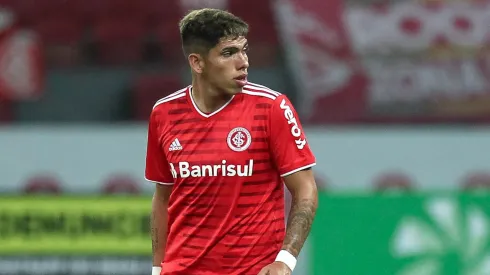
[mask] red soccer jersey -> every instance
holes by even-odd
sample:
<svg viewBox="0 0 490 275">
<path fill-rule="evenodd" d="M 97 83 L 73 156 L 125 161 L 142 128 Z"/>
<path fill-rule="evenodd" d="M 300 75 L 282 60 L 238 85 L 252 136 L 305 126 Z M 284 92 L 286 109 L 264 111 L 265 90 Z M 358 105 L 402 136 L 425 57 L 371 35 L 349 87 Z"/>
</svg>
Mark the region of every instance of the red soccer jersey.
<svg viewBox="0 0 490 275">
<path fill-rule="evenodd" d="M 243 92 L 236 95 L 220 109 L 210 114 L 201 113 L 192 99 L 192 87 L 185 88 L 158 101 L 152 112 L 149 125 L 146 172 L 146 179 L 160 184 L 173 185 L 173 190 L 169 200 L 168 219 L 168 236 L 165 256 L 162 265 L 162 275 L 197 274 L 201 275 L 246 274 L 256 275 L 265 265 L 273 262 L 282 245 L 285 233 L 284 204 L 284 190 L 282 177 L 315 165 L 315 159 L 308 145 L 296 112 L 287 97 L 260 85 L 249 83 L 244 87 Z"/>
</svg>

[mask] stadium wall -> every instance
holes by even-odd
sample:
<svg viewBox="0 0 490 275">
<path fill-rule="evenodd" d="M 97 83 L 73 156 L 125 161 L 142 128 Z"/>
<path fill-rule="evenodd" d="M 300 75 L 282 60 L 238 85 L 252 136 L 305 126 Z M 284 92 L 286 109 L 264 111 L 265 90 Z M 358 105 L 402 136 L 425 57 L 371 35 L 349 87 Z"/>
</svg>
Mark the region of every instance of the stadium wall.
<svg viewBox="0 0 490 275">
<path fill-rule="evenodd" d="M 490 144 L 490 128 L 330 128 L 307 128 L 308 140 L 317 158 L 318 164 L 315 168 L 321 186 L 332 191 L 353 191 L 370 190 L 383 182 L 383 180 L 404 181 L 413 188 L 425 190 L 456 190 L 487 178 L 490 168 L 490 155 L 486 151 Z M 121 126 L 82 126 L 74 127 L 0 127 L 0 193 L 18 194 L 24 192 L 27 184 L 45 181 L 57 181 L 63 193 L 86 194 L 121 191 L 151 193 L 154 186 L 145 182 L 143 178 L 145 157 L 146 129 L 145 125 Z M 125 186 L 120 190 L 116 188 L 109 188 L 115 181 Z"/>
</svg>

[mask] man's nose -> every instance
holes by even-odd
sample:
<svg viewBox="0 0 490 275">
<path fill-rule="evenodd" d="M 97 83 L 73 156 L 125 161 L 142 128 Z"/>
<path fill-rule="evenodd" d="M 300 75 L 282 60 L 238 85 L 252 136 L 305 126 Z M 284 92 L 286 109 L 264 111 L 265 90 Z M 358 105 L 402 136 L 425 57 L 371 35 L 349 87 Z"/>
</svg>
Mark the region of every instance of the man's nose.
<svg viewBox="0 0 490 275">
<path fill-rule="evenodd" d="M 246 54 L 242 54 L 240 58 L 239 57 L 238 70 L 245 70 L 249 67 L 248 56 L 247 58 Z"/>
</svg>

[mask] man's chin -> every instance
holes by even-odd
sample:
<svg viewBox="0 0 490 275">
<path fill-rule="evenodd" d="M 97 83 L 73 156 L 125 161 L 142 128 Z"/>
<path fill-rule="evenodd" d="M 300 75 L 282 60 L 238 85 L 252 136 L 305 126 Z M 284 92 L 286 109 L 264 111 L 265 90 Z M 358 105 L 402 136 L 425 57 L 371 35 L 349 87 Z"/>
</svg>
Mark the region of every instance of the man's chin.
<svg viewBox="0 0 490 275">
<path fill-rule="evenodd" d="M 236 86 L 228 90 L 228 93 L 231 95 L 235 95 L 242 92 L 243 91 L 243 87 L 239 86 Z"/>
<path fill-rule="evenodd" d="M 242 80 L 235 79 L 235 81 L 237 85 L 238 86 L 242 88 L 248 83 L 246 79 L 242 79 Z"/>
</svg>

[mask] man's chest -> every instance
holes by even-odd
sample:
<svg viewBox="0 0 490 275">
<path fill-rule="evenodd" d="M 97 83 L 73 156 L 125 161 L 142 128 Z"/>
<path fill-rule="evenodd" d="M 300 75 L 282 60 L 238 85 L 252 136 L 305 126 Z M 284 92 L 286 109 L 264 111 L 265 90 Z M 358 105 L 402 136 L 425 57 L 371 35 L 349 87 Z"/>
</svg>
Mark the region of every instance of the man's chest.
<svg viewBox="0 0 490 275">
<path fill-rule="evenodd" d="M 246 119 L 238 117 L 224 117 L 223 119 L 203 120 L 197 121 L 191 120 L 187 123 L 176 125 L 167 128 L 162 134 L 161 145 L 164 152 L 169 163 L 176 164 L 182 162 L 187 162 L 191 165 L 205 165 L 228 164 L 233 165 L 246 164 L 252 159 L 269 159 L 268 121 L 264 116 L 258 115 L 254 115 Z"/>
</svg>

